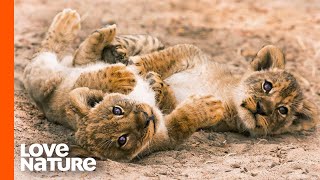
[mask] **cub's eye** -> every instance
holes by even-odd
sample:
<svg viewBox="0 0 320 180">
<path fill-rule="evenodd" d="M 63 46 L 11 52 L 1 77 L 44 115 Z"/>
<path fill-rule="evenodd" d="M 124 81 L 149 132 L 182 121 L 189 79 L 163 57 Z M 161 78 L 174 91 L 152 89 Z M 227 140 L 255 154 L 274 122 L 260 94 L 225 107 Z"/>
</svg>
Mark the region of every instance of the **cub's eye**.
<svg viewBox="0 0 320 180">
<path fill-rule="evenodd" d="M 282 106 L 281 107 L 280 106 L 278 110 L 281 114 L 286 115 L 288 113 L 288 109 L 286 107 Z"/>
<path fill-rule="evenodd" d="M 127 135 L 123 135 L 118 138 L 118 143 L 120 147 L 126 144 L 127 140 Z"/>
<path fill-rule="evenodd" d="M 269 93 L 272 89 L 273 88 L 272 83 L 266 80 L 265 81 L 262 86 L 264 91 L 267 93 Z"/>
<path fill-rule="evenodd" d="M 124 114 L 124 113 L 121 107 L 117 106 L 114 106 L 112 110 L 112 111 L 114 115 L 118 115 L 119 116 Z"/>
</svg>

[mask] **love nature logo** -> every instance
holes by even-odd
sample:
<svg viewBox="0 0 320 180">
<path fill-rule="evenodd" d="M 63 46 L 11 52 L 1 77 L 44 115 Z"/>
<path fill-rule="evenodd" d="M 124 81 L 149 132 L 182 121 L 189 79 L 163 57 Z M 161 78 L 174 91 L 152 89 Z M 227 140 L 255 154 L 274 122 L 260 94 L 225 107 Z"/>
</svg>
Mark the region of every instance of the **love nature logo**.
<svg viewBox="0 0 320 180">
<path fill-rule="evenodd" d="M 25 144 L 21 144 L 21 171 L 27 171 L 25 170 L 34 171 L 57 171 L 55 170 L 62 171 L 92 171 L 96 169 L 96 160 L 93 158 L 86 158 L 84 159 L 76 157 L 71 158 L 67 157 L 69 153 L 69 147 L 65 144 L 50 144 L 52 145 L 44 144 L 32 144 L 29 148 L 27 153 Z M 54 153 L 57 155 L 53 158 Z"/>
</svg>

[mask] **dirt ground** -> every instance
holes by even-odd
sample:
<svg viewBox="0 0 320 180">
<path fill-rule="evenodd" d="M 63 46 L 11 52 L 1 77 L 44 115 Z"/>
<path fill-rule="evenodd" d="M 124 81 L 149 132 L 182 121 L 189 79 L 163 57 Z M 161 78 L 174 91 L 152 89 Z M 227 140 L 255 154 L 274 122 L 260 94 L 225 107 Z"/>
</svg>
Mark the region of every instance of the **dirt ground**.
<svg viewBox="0 0 320 180">
<path fill-rule="evenodd" d="M 315 0 L 272 1 L 266 0 L 257 1 L 253 0 L 242 1 L 238 0 L 194 0 L 190 1 L 178 0 L 174 1 L 122 0 L 107 1 L 101 0 L 92 1 L 88 0 L 79 1 L 63 0 L 48 1 L 44 0 L 15 0 L 15 7 L 15 100 L 15 179 L 53 178 L 57 179 L 186 179 L 320 179 L 320 126 L 317 131 L 297 134 L 289 134 L 273 137 L 253 138 L 234 133 L 197 132 L 185 143 L 173 151 L 158 152 L 131 163 L 120 163 L 112 161 L 99 161 L 96 171 L 88 173 L 72 172 L 62 173 L 58 172 L 44 173 L 20 172 L 20 144 L 45 143 L 57 143 L 68 142 L 73 135 L 71 131 L 59 125 L 48 122 L 44 116 L 28 98 L 21 84 L 21 74 L 24 68 L 29 62 L 33 53 L 38 47 L 51 21 L 55 14 L 65 8 L 72 8 L 77 10 L 83 18 L 82 31 L 74 46 L 75 47 L 93 30 L 107 24 L 116 23 L 120 34 L 150 34 L 158 37 L 164 41 L 166 45 L 172 45 L 180 43 L 190 43 L 198 46 L 212 56 L 214 60 L 229 64 L 238 73 L 245 71 L 248 62 L 258 49 L 264 45 L 270 43 L 277 45 L 285 50 L 287 62 L 287 68 L 301 75 L 301 81 L 306 91 L 306 95 L 320 107 L 320 2 Z"/>
</svg>

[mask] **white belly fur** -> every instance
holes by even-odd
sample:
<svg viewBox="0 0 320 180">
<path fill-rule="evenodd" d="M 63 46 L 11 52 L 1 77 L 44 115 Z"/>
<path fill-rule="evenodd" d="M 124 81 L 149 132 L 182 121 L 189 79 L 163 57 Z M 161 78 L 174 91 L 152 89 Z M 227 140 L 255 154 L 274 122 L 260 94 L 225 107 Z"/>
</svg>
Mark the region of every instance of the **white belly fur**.
<svg viewBox="0 0 320 180">
<path fill-rule="evenodd" d="M 178 103 L 180 103 L 184 100 L 190 96 L 195 95 L 207 95 L 212 93 L 211 90 L 213 89 L 211 83 L 208 83 L 208 79 L 206 77 L 208 73 L 206 71 L 208 70 L 203 66 L 199 66 L 192 69 L 177 73 L 171 76 L 165 80 L 166 84 L 167 82 L 173 90 L 177 99 Z"/>
<path fill-rule="evenodd" d="M 226 91 L 230 91 L 225 88 L 225 82 L 223 79 L 230 76 L 230 72 L 222 67 L 219 63 L 209 62 L 204 64 L 200 65 L 188 70 L 174 74 L 165 80 L 170 86 L 173 90 L 177 99 L 178 103 L 180 103 L 189 97 L 193 95 L 201 95 L 199 96 L 210 95 L 214 96 L 218 100 L 222 100 L 226 98 Z"/>
<path fill-rule="evenodd" d="M 135 75 L 137 83 L 132 92 L 129 94 L 128 95 L 129 98 L 135 100 L 136 102 L 149 104 L 151 106 L 156 106 L 155 97 L 155 93 L 150 87 L 150 85 L 139 76 L 137 75 Z"/>
</svg>

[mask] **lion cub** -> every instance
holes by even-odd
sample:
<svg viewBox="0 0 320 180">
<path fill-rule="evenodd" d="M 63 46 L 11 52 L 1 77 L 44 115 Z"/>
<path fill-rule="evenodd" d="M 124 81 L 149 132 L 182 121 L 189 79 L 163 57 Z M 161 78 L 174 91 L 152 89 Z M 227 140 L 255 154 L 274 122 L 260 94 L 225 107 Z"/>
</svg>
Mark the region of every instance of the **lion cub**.
<svg viewBox="0 0 320 180">
<path fill-rule="evenodd" d="M 235 76 L 227 66 L 213 61 L 200 50 L 196 47 L 191 45 L 177 45 L 160 51 L 145 55 L 131 57 L 128 64 L 135 64 L 140 74 L 144 74 L 150 71 L 154 71 L 162 76 L 167 84 L 171 87 L 174 93 L 178 104 L 188 97 L 195 94 L 200 95 L 210 95 L 222 102 L 225 110 L 224 116 L 219 123 L 211 128 L 218 131 L 228 131 L 247 132 L 254 136 L 300 131 L 313 129 L 318 124 L 318 111 L 315 104 L 305 98 L 297 80 L 293 74 L 285 70 L 285 59 L 284 55 L 280 49 L 272 45 L 264 46 L 258 53 L 251 63 L 251 68 L 244 74 L 240 77 Z"/>
<path fill-rule="evenodd" d="M 159 150 L 169 149 L 181 143 L 199 128 L 212 126 L 222 118 L 224 109 L 221 102 L 209 96 L 194 96 L 181 103 L 175 108 L 175 100 L 169 86 L 165 86 L 157 74 L 152 72 L 148 73 L 143 77 L 137 74 L 134 66 L 126 66 L 122 64 L 116 64 L 98 63 L 74 67 L 70 63 L 70 58 L 64 57 L 65 51 L 80 30 L 80 15 L 74 10 L 67 9 L 56 15 L 48 31 L 46 39 L 42 43 L 42 48 L 35 56 L 31 63 L 25 68 L 24 77 L 24 84 L 27 91 L 36 104 L 44 113 L 48 120 L 60 123 L 75 130 L 75 139 L 79 146 L 73 148 L 73 153 L 77 155 L 92 156 L 102 159 L 124 160 L 130 160 L 141 154 Z M 94 32 L 84 41 L 83 46 L 92 48 L 81 55 L 82 51 L 77 52 L 76 65 L 88 55 L 97 56 L 96 52 L 101 51 L 102 47 L 112 43 L 115 36 L 116 27 L 112 25 Z M 171 109 L 166 116 L 158 108 L 162 100 L 164 104 L 163 109 Z M 163 92 L 167 98 L 163 99 Z M 95 61 L 95 58 L 89 59 Z"/>
<path fill-rule="evenodd" d="M 265 46 L 258 52 L 256 57 L 252 60 L 250 69 L 240 77 L 235 76 L 227 66 L 213 61 L 204 53 L 198 48 L 192 45 L 181 44 L 156 52 L 140 56 L 129 57 L 129 64 L 134 65 L 139 74 L 144 75 L 152 71 L 159 75 L 164 81 L 165 87 L 170 87 L 173 96 L 165 96 L 165 99 L 170 102 L 175 100 L 178 105 L 191 95 L 209 95 L 222 102 L 224 107 L 224 117 L 216 124 L 211 129 L 221 131 L 234 131 L 248 133 L 254 136 L 309 130 L 315 127 L 318 122 L 318 112 L 316 106 L 311 102 L 305 99 L 302 90 L 293 74 L 285 70 L 285 60 L 284 55 L 280 49 L 272 45 Z M 159 108 L 174 106 L 166 106 L 167 101 L 163 103 Z M 91 48 L 83 46 L 83 50 L 87 50 Z M 159 91 L 165 91 L 164 88 Z"/>
</svg>

